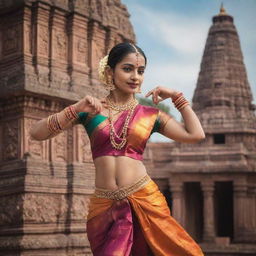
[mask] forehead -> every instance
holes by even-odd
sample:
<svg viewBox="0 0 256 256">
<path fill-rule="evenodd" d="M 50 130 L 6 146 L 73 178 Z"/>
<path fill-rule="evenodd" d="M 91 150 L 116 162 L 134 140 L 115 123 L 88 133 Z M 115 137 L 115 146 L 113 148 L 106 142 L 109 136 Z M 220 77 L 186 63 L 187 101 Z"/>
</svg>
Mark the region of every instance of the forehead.
<svg viewBox="0 0 256 256">
<path fill-rule="evenodd" d="M 122 65 L 123 64 L 132 64 L 136 66 L 138 64 L 140 66 L 145 66 L 145 61 L 144 57 L 140 54 L 139 53 L 138 57 L 136 53 L 130 53 L 126 55 L 118 64 Z"/>
</svg>

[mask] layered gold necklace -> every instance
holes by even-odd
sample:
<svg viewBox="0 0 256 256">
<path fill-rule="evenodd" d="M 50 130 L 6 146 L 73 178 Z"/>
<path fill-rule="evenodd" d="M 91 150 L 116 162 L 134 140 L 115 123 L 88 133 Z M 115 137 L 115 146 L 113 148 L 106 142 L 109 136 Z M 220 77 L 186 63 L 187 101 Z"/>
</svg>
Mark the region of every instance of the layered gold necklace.
<svg viewBox="0 0 256 256">
<path fill-rule="evenodd" d="M 110 139 L 112 146 L 116 149 L 121 150 L 125 145 L 127 141 L 127 138 L 128 126 L 135 109 L 136 105 L 137 107 L 138 102 L 136 99 L 132 98 L 127 104 L 119 105 L 115 104 L 108 95 L 107 100 L 107 101 L 109 108 L 109 112 L 110 132 Z M 128 113 L 121 131 L 120 134 L 117 134 L 114 127 L 113 118 L 113 110 L 120 112 L 122 111 L 129 110 L 129 113 Z M 117 143 L 117 139 L 121 141 Z"/>
</svg>

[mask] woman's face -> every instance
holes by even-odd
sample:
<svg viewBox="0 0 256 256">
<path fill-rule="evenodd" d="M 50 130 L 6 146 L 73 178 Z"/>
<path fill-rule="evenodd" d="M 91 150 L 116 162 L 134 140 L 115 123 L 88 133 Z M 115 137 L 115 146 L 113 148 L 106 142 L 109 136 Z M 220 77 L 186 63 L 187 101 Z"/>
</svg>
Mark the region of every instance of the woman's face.
<svg viewBox="0 0 256 256">
<path fill-rule="evenodd" d="M 141 54 L 131 53 L 127 55 L 116 65 L 112 74 L 114 83 L 116 87 L 116 90 L 119 90 L 125 93 L 134 93 L 138 90 L 142 83 L 144 79 L 145 61 L 144 57 Z"/>
</svg>

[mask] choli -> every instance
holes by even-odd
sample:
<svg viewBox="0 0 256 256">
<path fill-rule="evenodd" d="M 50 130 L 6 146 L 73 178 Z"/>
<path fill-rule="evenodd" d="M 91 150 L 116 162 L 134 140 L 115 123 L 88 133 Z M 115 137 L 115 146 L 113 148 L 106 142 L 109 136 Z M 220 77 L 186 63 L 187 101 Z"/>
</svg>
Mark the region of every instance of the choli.
<svg viewBox="0 0 256 256">
<path fill-rule="evenodd" d="M 93 159 L 102 156 L 126 156 L 135 159 L 139 160 L 143 160 L 143 153 L 147 142 L 149 138 L 152 133 L 157 132 L 161 133 L 164 127 L 167 122 L 171 117 L 164 112 L 156 108 L 149 106 L 145 106 L 138 104 L 136 107 L 133 115 L 128 126 L 127 141 L 126 145 L 120 150 L 113 148 L 110 141 L 109 130 L 109 121 L 108 117 L 101 114 L 99 114 L 92 116 L 85 112 L 79 112 L 79 123 L 83 125 L 86 130 L 88 135 L 90 139 L 92 155 Z M 115 131 L 119 134 L 123 126 L 123 123 L 128 113 L 128 109 L 119 114 L 117 118 L 114 122 Z"/>
</svg>

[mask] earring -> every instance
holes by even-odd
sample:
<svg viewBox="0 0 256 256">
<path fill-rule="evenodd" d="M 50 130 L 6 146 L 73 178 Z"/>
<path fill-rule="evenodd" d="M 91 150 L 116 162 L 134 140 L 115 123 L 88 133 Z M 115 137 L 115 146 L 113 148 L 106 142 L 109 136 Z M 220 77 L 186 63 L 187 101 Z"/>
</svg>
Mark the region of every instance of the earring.
<svg viewBox="0 0 256 256">
<path fill-rule="evenodd" d="M 107 90 L 112 91 L 115 89 L 115 85 L 114 85 L 113 80 L 110 75 L 107 79 Z"/>
</svg>

